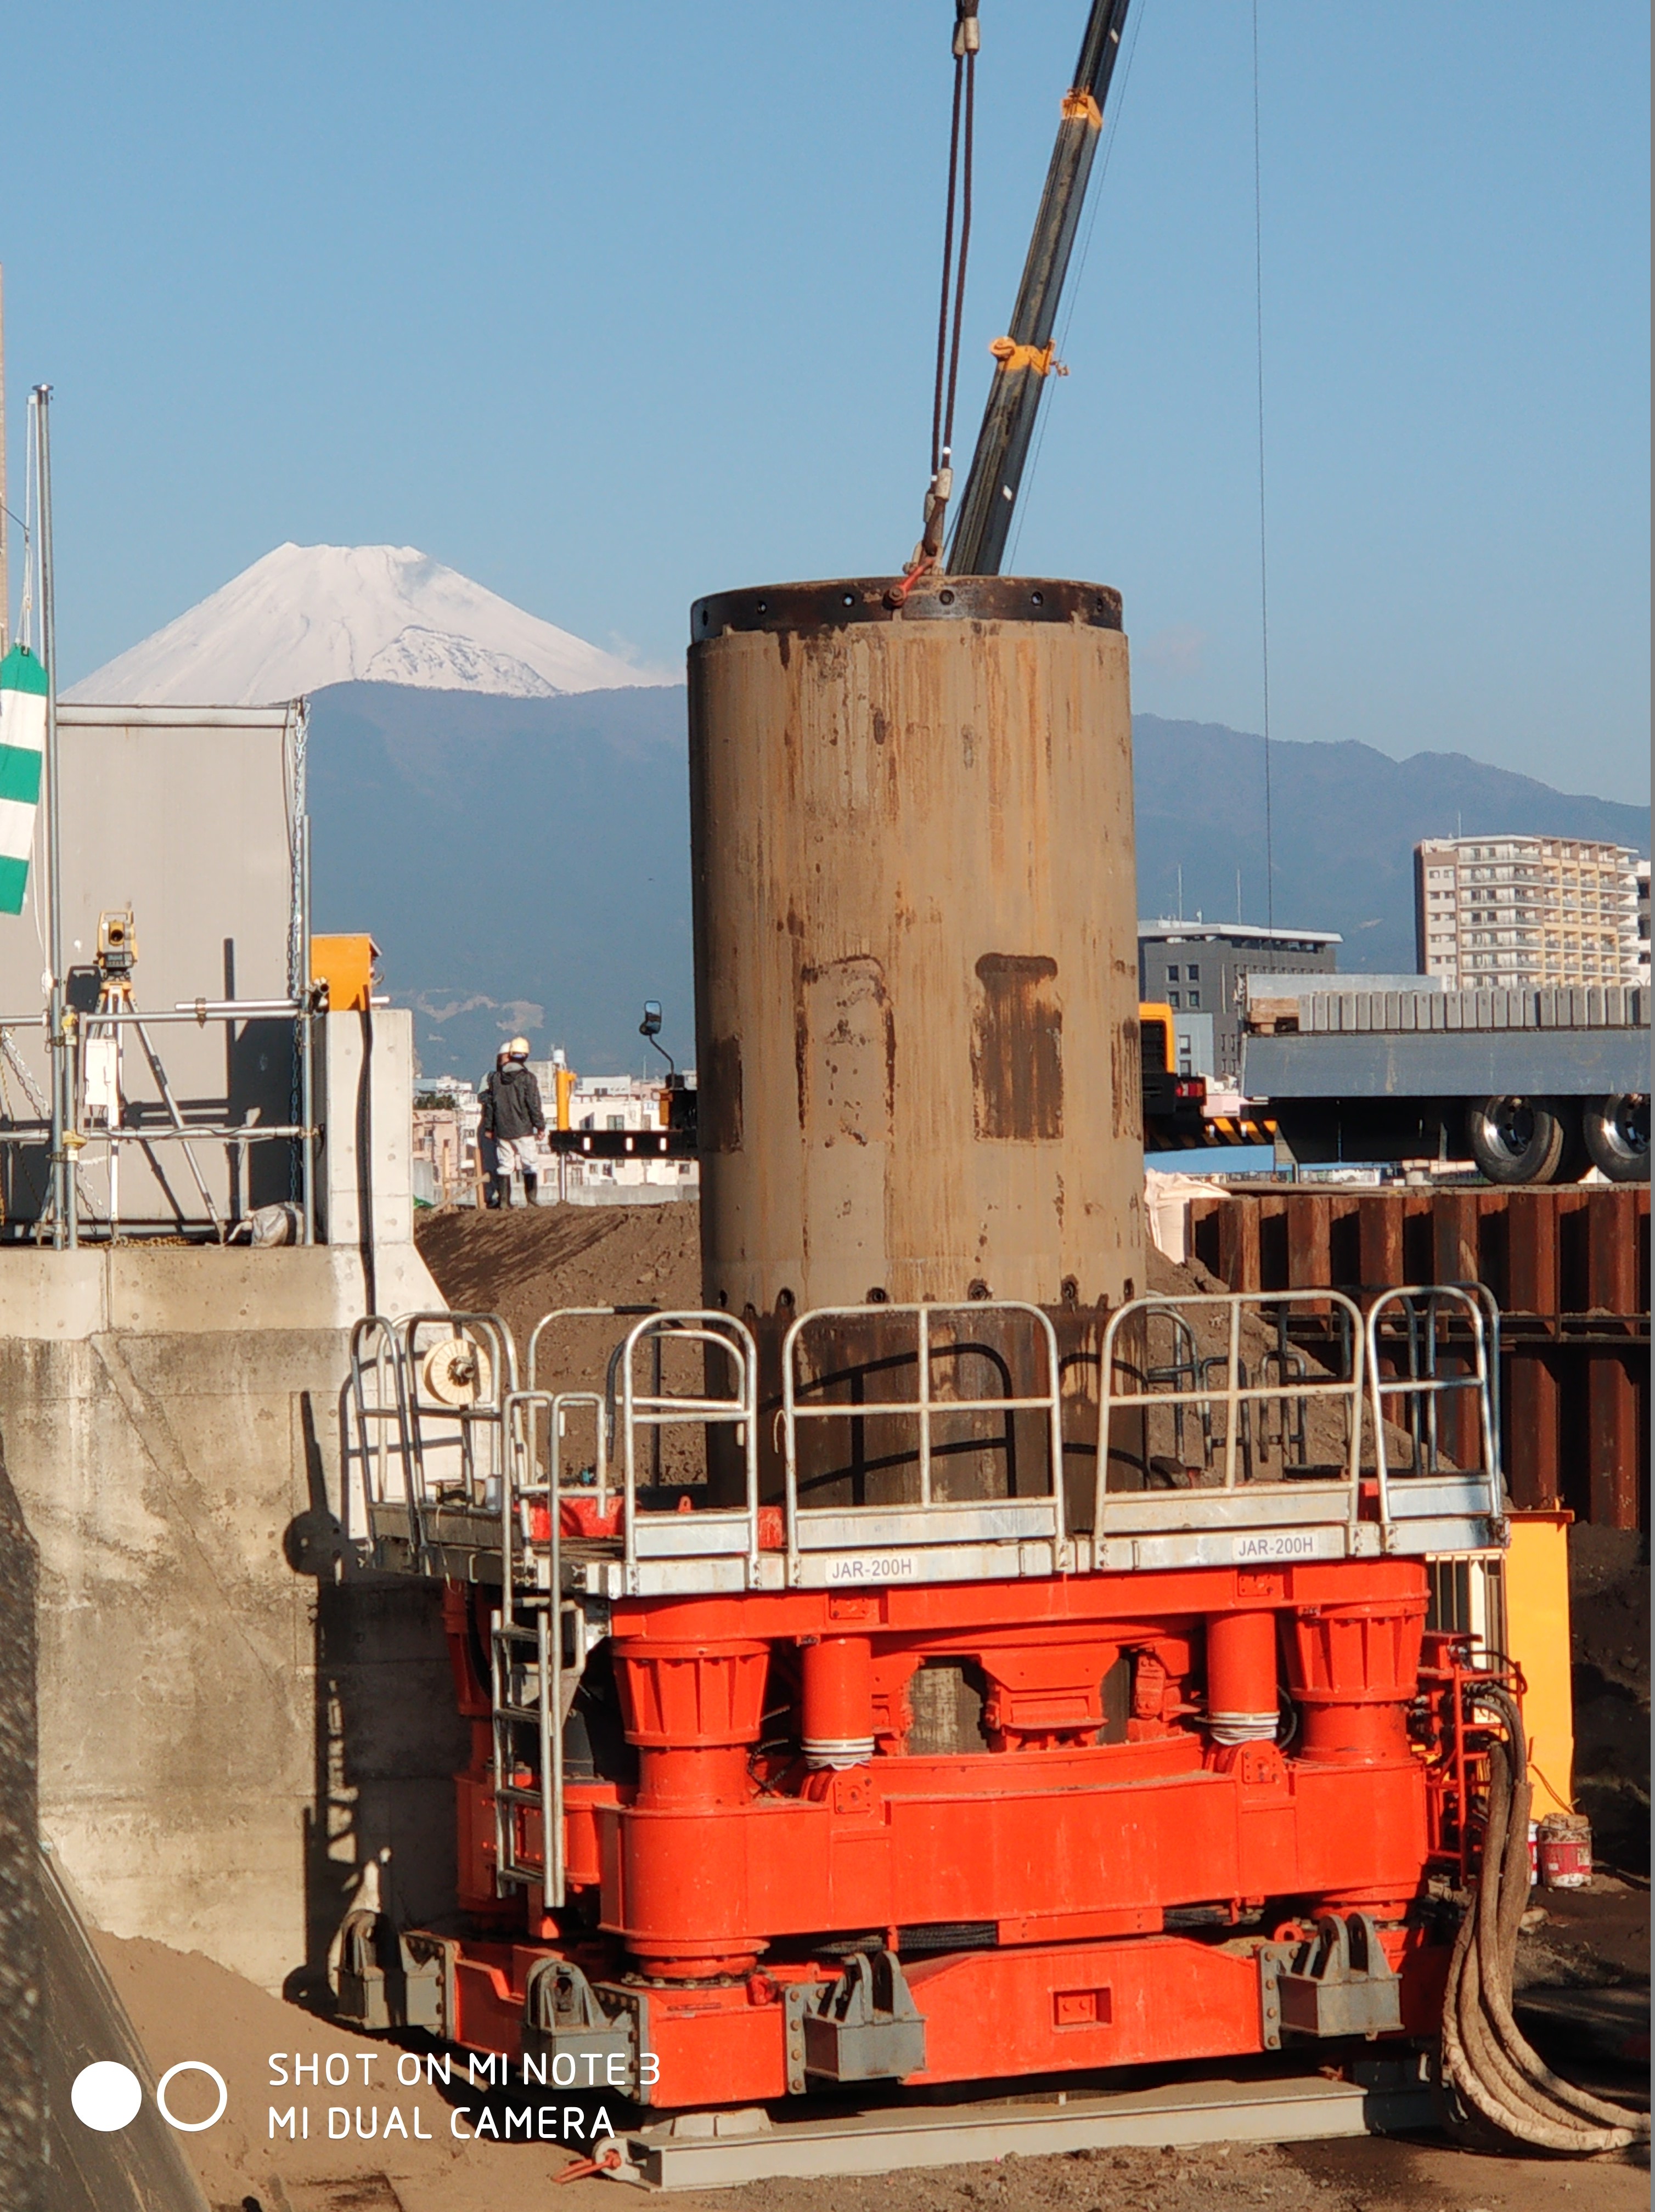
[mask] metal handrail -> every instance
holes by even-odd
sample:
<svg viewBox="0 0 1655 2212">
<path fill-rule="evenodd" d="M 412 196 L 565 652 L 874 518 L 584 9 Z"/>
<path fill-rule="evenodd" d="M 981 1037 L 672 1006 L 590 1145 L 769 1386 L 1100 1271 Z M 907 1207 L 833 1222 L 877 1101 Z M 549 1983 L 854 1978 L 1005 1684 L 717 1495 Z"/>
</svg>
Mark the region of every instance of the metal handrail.
<svg viewBox="0 0 1655 2212">
<path fill-rule="evenodd" d="M 202 998 L 147 1011 L 131 1006 L 125 984 L 106 981 L 98 1005 L 65 1014 L 59 1036 L 52 1038 L 51 1012 L 0 1018 L 4 1053 L 30 1090 L 36 1118 L 27 1121 L 8 1114 L 0 1127 L 0 1148 L 35 1146 L 50 1139 L 57 1123 L 27 1075 L 12 1033 L 40 1026 L 46 1032 L 49 1049 L 68 1054 L 65 1139 L 73 1140 L 76 1193 L 70 1206 L 70 1243 L 78 1243 L 81 1206 L 113 1242 L 120 1236 L 119 1166 L 126 1147 L 137 1146 L 147 1158 L 167 1206 L 180 1229 L 196 1224 L 226 1242 L 226 1224 L 192 1146 L 204 1144 L 236 1148 L 272 1141 L 300 1146 L 300 1237 L 307 1246 L 315 1241 L 314 1189 L 319 1131 L 311 1106 L 313 1026 L 318 1010 L 313 996 L 234 1000 Z M 237 1024 L 276 1019 L 295 1021 L 296 1070 L 289 1118 L 279 1122 L 231 1121 L 229 1098 L 180 1106 L 150 1031 L 155 1026 L 221 1024 L 233 1033 Z M 133 1100 L 121 1089 L 119 1121 L 94 1121 L 85 1099 L 85 1054 L 90 1040 L 119 1036 L 135 1032 L 157 1093 L 154 1099 Z M 204 1213 L 187 1217 L 152 1148 L 160 1144 L 179 1145 Z M 110 1182 L 107 1212 L 100 1212 L 81 1180 L 91 1165 L 84 1156 L 88 1146 L 101 1147 Z M 232 1164 L 230 1178 L 233 1205 L 240 1170 Z M 158 1122 L 140 1118 L 149 1110 L 165 1117 Z M 39 1218 L 45 1222 L 52 1210 L 48 1199 Z"/>
<path fill-rule="evenodd" d="M 960 1515 L 989 1506 L 1050 1505 L 1052 1541 L 1061 1550 L 1066 1540 L 1061 1407 L 1061 1372 L 1055 1328 L 1044 1310 L 1024 1301 L 862 1304 L 813 1308 L 798 1316 L 784 1335 L 782 1358 L 787 1549 L 789 1580 L 796 1579 L 802 1521 L 813 1517 L 885 1515 L 904 1509 L 886 1504 L 820 1507 L 800 1506 L 798 1493 L 798 1423 L 802 1419 L 857 1420 L 888 1415 L 918 1420 L 919 1510 Z M 1010 1413 L 1020 1411 L 1041 1412 L 1047 1418 L 1047 1454 L 1050 1487 L 1049 1497 L 1000 1500 L 934 1500 L 931 1493 L 934 1414 Z M 916 1396 L 911 1400 L 810 1405 L 799 1403 L 796 1354 L 802 1333 L 815 1322 L 911 1316 L 916 1320 Z M 1018 1315 L 1031 1322 L 1044 1337 L 1048 1388 L 1043 1395 L 935 1400 L 931 1394 L 932 1319 L 953 1313 L 972 1316 Z M 939 1523 L 938 1541 L 951 1540 Z"/>
<path fill-rule="evenodd" d="M 368 1315 L 354 1322 L 350 1339 L 350 1367 L 344 1401 L 355 1419 L 342 1419 L 341 1504 L 348 1510 L 352 1465 L 360 1465 L 365 1501 L 370 1508 L 389 1503 L 388 1468 L 392 1449 L 400 1467 L 402 1500 L 409 1510 L 416 1559 L 423 1570 L 426 1559 L 423 1527 L 411 1477 L 409 1416 L 401 1352 L 393 1324 L 384 1316 Z M 366 1379 L 370 1363 L 374 1377 L 374 1396 L 370 1403 Z"/>
<path fill-rule="evenodd" d="M 1360 1517 L 1361 1437 L 1364 1409 L 1363 1358 L 1366 1340 L 1360 1310 L 1353 1300 L 1336 1290 L 1305 1289 L 1261 1292 L 1205 1293 L 1133 1298 L 1114 1311 L 1106 1324 L 1100 1356 L 1098 1429 L 1095 1468 L 1093 1540 L 1103 1538 L 1112 1495 L 1107 1488 L 1111 1413 L 1127 1407 L 1172 1408 L 1180 1403 L 1226 1409 L 1223 1484 L 1210 1494 L 1214 1499 L 1232 1497 L 1244 1486 L 1250 1492 L 1272 1489 L 1305 1498 L 1311 1486 L 1255 1476 L 1242 1486 L 1237 1483 L 1237 1459 L 1247 1407 L 1293 1397 L 1328 1399 L 1350 1406 L 1347 1462 L 1339 1486 L 1348 1492 L 1347 1519 L 1353 1527 Z M 1204 1373 L 1199 1389 L 1123 1391 L 1115 1387 L 1116 1349 L 1121 1329 L 1131 1316 L 1170 1310 L 1183 1315 L 1200 1306 L 1226 1311 L 1228 1316 L 1227 1344 L 1224 1352 L 1208 1355 L 1202 1368 L 1222 1364 L 1224 1382 L 1215 1389 Z M 1352 1372 L 1349 1376 L 1288 1378 L 1285 1376 L 1247 1384 L 1240 1351 L 1243 1310 L 1313 1302 L 1348 1312 L 1351 1326 Z"/>
<path fill-rule="evenodd" d="M 721 1526 L 740 1517 L 746 1526 L 746 1568 L 749 1583 L 757 1581 L 760 1563 L 758 1437 L 758 1348 L 751 1333 L 739 1319 L 719 1310 L 680 1310 L 652 1313 L 635 1322 L 620 1347 L 619 1371 L 624 1497 L 624 1558 L 629 1587 L 636 1584 L 638 1558 L 637 1542 L 639 1518 L 661 1522 L 678 1517 L 658 1512 L 641 1514 L 637 1504 L 636 1431 L 678 1425 L 735 1425 L 745 1462 L 745 1502 L 741 1508 L 703 1510 L 703 1527 L 715 1516 Z M 659 1391 L 639 1394 L 633 1369 L 639 1344 L 669 1331 L 672 1342 L 715 1345 L 737 1363 L 738 1389 L 732 1397 L 677 1397 Z"/>
<path fill-rule="evenodd" d="M 566 1486 L 562 1480 L 561 1451 L 565 1410 L 576 1406 L 591 1407 L 599 1416 L 595 1423 L 595 1492 L 600 1515 L 606 1513 L 611 1493 L 608 1423 L 605 1418 L 609 1407 L 603 1394 L 593 1391 L 573 1391 L 551 1394 L 549 1430 L 551 1493 L 556 1498 L 588 1496 L 584 1486 Z"/>
<path fill-rule="evenodd" d="M 1459 1474 L 1481 1474 L 1488 1495 L 1488 1514 L 1496 1519 L 1502 1511 L 1501 1480 L 1490 1383 L 1484 1304 L 1487 1295 L 1482 1285 L 1402 1285 L 1382 1291 L 1370 1308 L 1365 1328 L 1373 1423 L 1380 1514 L 1387 1530 L 1390 1527 L 1390 1486 L 1391 1477 L 1384 1432 L 1384 1401 L 1390 1397 L 1412 1400 L 1415 1423 L 1423 1401 L 1427 1435 L 1423 1447 L 1415 1427 L 1410 1427 L 1417 1454 L 1428 1454 L 1430 1465 L 1415 1468 L 1413 1477 L 1438 1473 L 1437 1403 L 1446 1394 L 1470 1390 L 1476 1392 L 1482 1443 L 1481 1468 L 1453 1470 Z M 1462 1310 L 1469 1324 L 1475 1356 L 1471 1372 L 1445 1376 L 1437 1372 L 1437 1318 L 1445 1304 Z M 1379 1365 L 1381 1316 L 1392 1306 L 1405 1319 L 1412 1373 L 1384 1380 Z M 1424 1372 L 1420 1371 L 1421 1320 L 1424 1324 Z"/>
<path fill-rule="evenodd" d="M 502 1587 L 502 1613 L 506 1626 L 514 1625 L 514 1528 L 520 1528 L 526 1557 L 532 1541 L 527 1523 L 528 1502 L 532 1498 L 549 1494 L 536 1467 L 532 1415 L 537 1409 L 551 1407 L 550 1394 L 526 1389 L 508 1393 L 502 1401 L 503 1474 L 500 1500 Z M 526 1459 L 534 1479 L 523 1480 L 517 1470 Z M 530 1419 L 524 1425 L 519 1419 L 524 1408 L 529 1409 Z M 555 1497 L 549 1501 L 551 1517 L 557 1516 Z"/>
</svg>

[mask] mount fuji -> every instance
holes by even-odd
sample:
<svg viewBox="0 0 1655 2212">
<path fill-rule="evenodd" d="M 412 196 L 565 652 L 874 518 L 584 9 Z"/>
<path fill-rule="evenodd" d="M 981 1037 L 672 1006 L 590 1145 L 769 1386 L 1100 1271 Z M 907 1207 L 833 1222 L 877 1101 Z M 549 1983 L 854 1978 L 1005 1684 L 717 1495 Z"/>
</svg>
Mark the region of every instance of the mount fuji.
<svg viewBox="0 0 1655 2212">
<path fill-rule="evenodd" d="M 417 689 L 538 699 L 680 681 L 635 666 L 534 616 L 411 547 L 288 544 L 277 548 L 188 611 L 65 690 L 65 699 L 91 702 L 243 705 L 272 703 L 341 684 L 365 681 Z"/>
</svg>

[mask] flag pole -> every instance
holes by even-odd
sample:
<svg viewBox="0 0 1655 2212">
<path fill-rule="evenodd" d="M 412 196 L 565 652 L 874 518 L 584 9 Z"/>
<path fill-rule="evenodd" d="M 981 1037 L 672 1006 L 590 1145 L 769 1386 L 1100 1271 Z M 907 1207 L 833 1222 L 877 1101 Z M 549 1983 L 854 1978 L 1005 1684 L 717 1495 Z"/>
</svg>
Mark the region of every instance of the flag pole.
<svg viewBox="0 0 1655 2212">
<path fill-rule="evenodd" d="M 48 880 L 48 957 L 51 970 L 49 1017 L 52 1069 L 52 1180 L 54 1249 L 79 1245 L 76 1180 L 68 1144 L 72 1103 L 73 1073 L 65 1018 L 61 884 L 60 784 L 56 684 L 55 616 L 49 419 L 50 386 L 43 384 L 33 388 L 42 650 L 47 684 L 45 753 L 46 844 Z"/>
</svg>

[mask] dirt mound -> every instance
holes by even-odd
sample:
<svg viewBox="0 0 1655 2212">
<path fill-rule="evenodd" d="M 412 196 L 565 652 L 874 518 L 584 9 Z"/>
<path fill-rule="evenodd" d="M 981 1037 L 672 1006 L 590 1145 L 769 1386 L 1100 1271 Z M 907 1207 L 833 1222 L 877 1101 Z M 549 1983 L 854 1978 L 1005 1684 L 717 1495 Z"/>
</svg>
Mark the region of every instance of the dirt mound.
<svg viewBox="0 0 1655 2212">
<path fill-rule="evenodd" d="M 1292 1434 L 1299 1420 L 1298 1401 L 1257 1405 L 1249 1417 L 1248 1429 L 1257 1451 L 1255 1471 L 1260 1478 L 1281 1479 L 1283 1421 L 1291 1433 L 1293 1462 L 1341 1471 L 1348 1462 L 1348 1406 L 1336 1399 L 1311 1397 L 1303 1401 L 1303 1439 Z M 1227 1293 L 1228 1286 L 1196 1261 L 1174 1262 L 1151 1245 L 1147 1251 L 1146 1291 L 1168 1298 L 1190 1298 L 1204 1293 Z M 1239 1357 L 1249 1382 L 1256 1385 L 1281 1374 L 1277 1332 L 1259 1311 L 1244 1309 L 1239 1334 Z M 1227 1356 L 1229 1322 L 1222 1310 L 1194 1308 L 1186 1315 L 1198 1360 L 1222 1360 Z M 1405 1430 L 1388 1420 L 1385 1426 L 1388 1465 L 1396 1471 L 1411 1466 L 1413 1447 Z M 1151 1338 L 1150 1358 L 1170 1360 L 1173 1345 L 1164 1323 L 1155 1323 Z M 1152 1416 L 1151 1450 L 1166 1452 L 1172 1425 L 1169 1416 Z M 1304 1379 L 1317 1382 L 1327 1378 L 1329 1371 L 1308 1354 L 1301 1352 Z M 1363 1421 L 1361 1464 L 1369 1469 L 1375 1464 L 1370 1429 Z M 1194 1407 L 1185 1423 L 1186 1459 L 1196 1456 Z M 1214 1407 L 1214 1434 L 1222 1440 L 1222 1410 Z M 1222 1364 L 1212 1371 L 1214 1387 L 1222 1387 Z M 1221 1441 L 1216 1455 L 1220 1476 L 1222 1466 Z"/>
<path fill-rule="evenodd" d="M 645 1206 L 557 1206 L 498 1212 L 450 1209 L 423 1216 L 417 1232 L 420 1250 L 445 1297 L 456 1310 L 498 1313 L 512 1329 L 520 1358 L 520 1381 L 526 1385 L 529 1341 L 537 1322 L 556 1309 L 586 1306 L 693 1308 L 700 1300 L 699 1208 L 695 1201 Z M 612 1318 L 562 1321 L 545 1331 L 536 1358 L 536 1380 L 545 1388 L 599 1389 L 620 1328 Z M 1147 1255 L 1147 1287 L 1163 1297 L 1188 1297 L 1226 1287 L 1197 1263 L 1175 1264 L 1151 1248 Z M 1338 1466 L 1345 1452 L 1344 1413 L 1336 1405 L 1310 1402 L 1305 1455 L 1313 1462 Z M 1242 1354 L 1250 1378 L 1256 1379 L 1276 1340 L 1266 1322 L 1251 1313 L 1243 1319 Z M 1224 1351 L 1224 1322 L 1198 1313 L 1192 1318 L 1197 1352 L 1204 1358 Z M 1406 1439 L 1387 1425 L 1391 1448 L 1406 1462 Z M 688 1370 L 667 1387 L 691 1387 Z M 1172 1442 L 1169 1435 L 1154 1442 L 1158 1452 Z"/>
<path fill-rule="evenodd" d="M 275 1997 L 197 1953 L 181 1954 L 152 1941 L 97 1936 L 95 1946 L 137 2030 L 156 2077 L 179 2062 L 205 2062 L 222 2075 L 228 2100 L 223 2118 L 212 2127 L 179 2137 L 216 2212 L 256 2203 L 263 2212 L 348 2212 L 430 2206 L 444 2212 L 512 2212 L 549 2201 L 550 2187 L 571 2154 L 554 2142 L 470 2143 L 450 2126 L 453 2106 L 485 2102 L 483 2094 L 464 2090 L 465 2064 L 456 2065 L 447 2097 L 435 2087 L 399 2082 L 399 2058 L 409 2075 L 419 2070 L 412 2054 L 349 2033 Z M 183 2122 L 204 2120 L 212 2112 L 217 2092 L 204 2075 L 182 2075 L 167 2090 L 169 2106 Z M 349 2135 L 329 2139 L 330 2112 L 344 2114 Z"/>
<path fill-rule="evenodd" d="M 456 1310 L 497 1313 L 508 1322 L 517 1344 L 522 1382 L 531 1334 L 540 1318 L 558 1308 L 598 1306 L 692 1308 L 700 1304 L 699 1206 L 693 1200 L 644 1206 L 552 1206 L 498 1212 L 453 1209 L 426 1214 L 417 1229 L 418 1248 L 444 1296 Z M 619 1334 L 614 1320 L 563 1322 L 546 1333 L 538 1365 L 540 1382 L 554 1376 L 563 1388 L 601 1388 L 605 1360 Z"/>
</svg>

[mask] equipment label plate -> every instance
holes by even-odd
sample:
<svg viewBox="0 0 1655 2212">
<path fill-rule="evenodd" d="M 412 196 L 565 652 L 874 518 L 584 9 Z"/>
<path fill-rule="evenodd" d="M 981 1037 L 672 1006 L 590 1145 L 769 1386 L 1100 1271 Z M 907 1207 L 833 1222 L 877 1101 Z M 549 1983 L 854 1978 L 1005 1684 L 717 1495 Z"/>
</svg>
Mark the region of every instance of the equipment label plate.
<svg viewBox="0 0 1655 2212">
<path fill-rule="evenodd" d="M 1301 1528 L 1287 1530 L 1262 1530 L 1233 1535 L 1231 1544 L 1231 1558 L 1236 1565 L 1284 1563 L 1340 1553 L 1343 1551 L 1343 1529 L 1315 1530 Z"/>
<path fill-rule="evenodd" d="M 826 1579 L 832 1583 L 867 1583 L 916 1579 L 918 1572 L 916 1557 L 911 1553 L 879 1553 L 857 1555 L 839 1555 L 830 1558 Z"/>
</svg>

